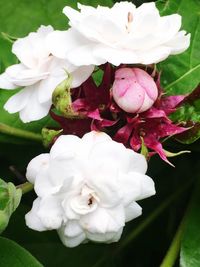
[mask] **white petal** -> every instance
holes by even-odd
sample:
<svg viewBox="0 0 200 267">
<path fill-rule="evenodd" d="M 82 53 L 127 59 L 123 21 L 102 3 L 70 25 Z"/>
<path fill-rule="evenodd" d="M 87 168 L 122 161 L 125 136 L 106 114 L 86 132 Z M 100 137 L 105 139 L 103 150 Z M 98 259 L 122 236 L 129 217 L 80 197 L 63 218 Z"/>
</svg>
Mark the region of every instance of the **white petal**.
<svg viewBox="0 0 200 267">
<path fill-rule="evenodd" d="M 31 211 L 30 211 L 25 215 L 26 225 L 30 228 L 34 230 L 41 231 L 43 231 L 47 230 L 46 228 L 41 221 L 37 214 L 38 210 L 40 206 L 40 202 L 41 200 L 42 199 L 38 198 L 33 202 L 33 205 Z"/>
<path fill-rule="evenodd" d="M 49 164 L 49 154 L 47 153 L 43 153 L 45 154 L 40 154 L 40 155 L 32 159 L 29 163 L 27 167 L 26 176 L 29 182 L 34 183 L 37 175 L 39 172 Z"/>
<path fill-rule="evenodd" d="M 65 232 L 65 227 L 63 227 L 58 230 L 58 232 L 59 236 L 64 245 L 68 247 L 75 247 L 82 243 L 84 240 L 85 242 L 86 237 L 84 232 L 81 233 L 81 234 L 71 238 L 67 236 L 65 236 L 64 230 Z"/>
<path fill-rule="evenodd" d="M 7 110 L 10 114 L 15 113 L 21 110 L 26 106 L 28 102 L 31 97 L 31 91 L 29 91 L 29 88 L 25 88 L 27 89 L 23 89 L 19 92 L 10 97 L 6 103 L 5 102 L 4 109 Z"/>
<path fill-rule="evenodd" d="M 125 212 L 126 222 L 128 222 L 136 218 L 142 214 L 142 209 L 136 202 L 132 202 L 132 203 L 128 205 L 125 209 Z"/>
<path fill-rule="evenodd" d="M 57 158 L 62 159 L 70 159 L 74 157 L 80 149 L 82 145 L 81 140 L 80 138 L 74 135 L 61 135 L 56 141 L 52 147 L 50 152 L 52 160 L 53 159 Z"/>
<path fill-rule="evenodd" d="M 155 195 L 156 191 L 155 190 L 155 186 L 154 182 L 149 176 L 145 175 L 138 175 L 137 177 L 139 178 L 140 176 L 141 186 L 141 191 L 140 196 L 138 196 L 136 200 L 139 200 L 147 198 L 153 195 Z"/>
<path fill-rule="evenodd" d="M 48 168 L 48 166 L 47 166 L 44 168 L 39 172 L 38 173 L 36 178 L 35 181 L 34 189 L 37 195 L 41 197 L 46 197 L 53 194 L 58 193 L 63 184 L 63 182 L 57 182 L 57 184 L 55 185 L 50 178 L 50 174 Z M 54 176 L 55 181 L 58 178 Z"/>
<path fill-rule="evenodd" d="M 178 54 L 183 52 L 189 47 L 190 43 L 190 39 L 191 35 L 189 34 L 187 34 L 187 36 L 185 31 L 182 31 L 180 32 L 171 40 L 165 45 L 169 46 L 171 49 L 171 54 Z"/>
<path fill-rule="evenodd" d="M 6 72 L 10 78 L 10 79 L 15 85 L 19 87 L 28 86 L 34 84 L 39 81 L 48 77 L 49 73 L 48 72 L 38 73 L 38 70 L 31 69 L 27 69 L 23 64 L 16 64 L 11 66 L 6 69 Z"/>
<path fill-rule="evenodd" d="M 60 228 L 63 220 L 62 214 L 62 210 L 60 201 L 59 197 L 49 196 L 45 198 L 43 198 L 41 199 L 39 208 L 37 212 L 37 215 L 40 219 L 43 225 L 49 230 L 56 229 Z"/>
<path fill-rule="evenodd" d="M 78 221 L 76 220 L 69 220 L 66 225 L 64 230 L 65 236 L 70 237 L 74 237 L 80 235 L 83 231 Z"/>
<path fill-rule="evenodd" d="M 5 72 L 1 74 L 0 77 L 0 88 L 5 89 L 16 89 L 18 86 L 15 85 L 11 80 L 9 76 L 6 72 Z"/>
<path fill-rule="evenodd" d="M 160 62 L 164 60 L 170 55 L 171 49 L 169 47 L 165 46 L 159 46 L 147 51 L 146 51 L 140 54 L 141 62 L 142 64 L 146 64 L 146 65 Z"/>
<path fill-rule="evenodd" d="M 22 121 L 26 123 L 29 122 L 39 120 L 46 116 L 48 113 L 50 109 L 52 103 L 51 101 L 47 102 L 41 104 L 38 99 L 38 93 L 39 85 L 38 83 L 36 84 L 28 87 L 27 86 L 25 90 L 29 91 L 29 95 L 28 100 L 25 107 L 20 111 L 20 117 Z"/>
<path fill-rule="evenodd" d="M 124 205 L 129 205 L 131 202 L 149 197 L 155 194 L 155 189 L 153 180 L 149 177 L 145 175 L 135 172 L 131 172 L 125 175 L 122 174 L 119 178 L 119 179 L 118 183 L 120 184 L 121 192 L 123 196 L 123 201 Z"/>
<path fill-rule="evenodd" d="M 116 232 L 106 232 L 105 234 L 99 233 L 95 233 L 87 232 L 86 235 L 88 239 L 93 241 L 96 242 L 100 242 L 107 243 L 109 244 L 114 242 L 118 242 L 121 237 L 122 231 L 123 231 L 123 227 L 122 227 Z"/>
<path fill-rule="evenodd" d="M 33 68 L 37 66 L 43 59 L 48 57 L 50 53 L 46 46 L 45 40 L 47 35 L 54 30 L 51 26 L 41 26 L 36 33 L 34 32 L 31 33 L 26 37 L 18 39 L 13 45 L 12 51 L 18 58 L 23 64 L 30 68 Z"/>
<path fill-rule="evenodd" d="M 119 48 L 114 48 L 103 45 L 99 45 L 95 47 L 94 48 L 94 53 L 93 51 L 94 56 L 102 58 L 105 62 L 107 61 L 111 63 L 116 66 L 119 66 L 121 63 L 128 64 L 140 63 L 140 58 L 137 52 L 138 51 L 125 50 L 127 49 Z"/>
<path fill-rule="evenodd" d="M 94 66 L 92 65 L 88 65 L 90 66 L 85 66 L 79 67 L 74 71 L 71 73 L 73 78 L 72 84 L 72 88 L 75 88 L 79 86 L 89 78 L 92 73 L 94 69 Z"/>
<path fill-rule="evenodd" d="M 81 225 L 86 232 L 95 234 L 95 233 L 103 235 L 102 236 L 102 238 L 107 239 L 106 234 L 109 233 L 116 233 L 124 226 L 125 222 L 125 217 L 124 210 L 122 206 L 118 206 L 112 209 L 107 209 L 99 208 L 92 213 L 90 213 L 82 217 L 81 216 L 80 223 Z M 93 240 L 96 241 L 100 241 L 98 240 Z"/>
</svg>

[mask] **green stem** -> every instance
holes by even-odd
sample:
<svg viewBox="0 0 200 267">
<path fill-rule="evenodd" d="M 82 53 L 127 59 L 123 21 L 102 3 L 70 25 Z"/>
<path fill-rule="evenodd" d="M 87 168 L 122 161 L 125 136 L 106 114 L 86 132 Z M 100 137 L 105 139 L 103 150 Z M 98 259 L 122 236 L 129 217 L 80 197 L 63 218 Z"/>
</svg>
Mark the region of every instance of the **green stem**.
<svg viewBox="0 0 200 267">
<path fill-rule="evenodd" d="M 25 194 L 33 190 L 34 187 L 33 184 L 29 183 L 30 182 L 25 182 L 25 183 L 18 185 L 17 188 L 20 188 L 22 190 L 22 194 Z"/>
<path fill-rule="evenodd" d="M 184 217 L 180 224 L 172 242 L 168 250 L 166 255 L 163 260 L 160 266 L 161 267 L 173 267 L 179 254 L 181 243 L 182 234 L 184 229 L 185 223 L 185 215 Z"/>
<path fill-rule="evenodd" d="M 120 251 L 130 243 L 144 230 L 157 218 L 160 214 L 176 200 L 182 194 L 190 187 L 193 182 L 193 180 L 191 180 L 178 190 L 166 200 L 153 212 L 131 233 L 123 240 L 119 246 L 119 248 L 116 252 L 118 253 Z"/>
<path fill-rule="evenodd" d="M 24 130 L 12 127 L 8 125 L 1 123 L 0 124 L 0 131 L 1 133 L 22 138 L 31 140 L 40 142 L 42 141 L 42 137 L 41 134 L 39 134 Z"/>
</svg>

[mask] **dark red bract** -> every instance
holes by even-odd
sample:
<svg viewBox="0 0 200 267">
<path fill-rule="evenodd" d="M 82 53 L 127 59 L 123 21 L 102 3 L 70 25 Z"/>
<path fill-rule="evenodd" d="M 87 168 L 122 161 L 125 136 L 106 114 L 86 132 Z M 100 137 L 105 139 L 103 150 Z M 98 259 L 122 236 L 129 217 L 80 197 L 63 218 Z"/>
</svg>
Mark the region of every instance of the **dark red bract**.
<svg viewBox="0 0 200 267">
<path fill-rule="evenodd" d="M 143 138 L 145 146 L 152 151 L 150 155 L 157 153 L 164 161 L 168 161 L 162 146 L 162 140 L 167 137 L 182 133 L 188 129 L 175 124 L 169 119 L 169 115 L 176 110 L 177 106 L 182 102 L 185 96 L 165 96 L 160 85 L 159 75 L 157 74 L 155 79 L 158 87 L 159 93 L 158 99 L 150 109 L 140 114 L 133 114 L 127 113 L 119 108 L 112 98 L 112 85 L 114 81 L 114 74 L 115 70 L 109 63 L 101 67 L 104 72 L 101 84 L 98 87 L 91 76 L 90 78 L 78 88 L 72 90 L 72 107 L 82 118 L 73 120 L 58 116 L 54 114 L 51 116 L 60 124 L 63 129 L 65 134 L 75 134 L 79 136 L 83 135 L 91 130 L 104 131 L 110 134 L 115 141 L 123 143 L 126 147 L 130 147 L 137 152 L 141 147 Z"/>
</svg>

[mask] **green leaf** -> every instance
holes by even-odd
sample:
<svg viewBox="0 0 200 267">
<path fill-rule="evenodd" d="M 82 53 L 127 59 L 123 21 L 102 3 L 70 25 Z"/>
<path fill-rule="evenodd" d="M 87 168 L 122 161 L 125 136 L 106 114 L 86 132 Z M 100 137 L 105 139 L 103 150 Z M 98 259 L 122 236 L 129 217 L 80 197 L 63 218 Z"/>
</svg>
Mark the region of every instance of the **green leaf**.
<svg viewBox="0 0 200 267">
<path fill-rule="evenodd" d="M 0 266 L 3 267 L 40 267 L 44 266 L 42 265 L 26 250 L 13 241 L 10 240 L 2 237 L 0 237 Z"/>
<path fill-rule="evenodd" d="M 21 199 L 22 193 L 21 189 L 16 189 L 15 185 L 9 182 L 10 183 L 7 183 L 1 179 L 0 180 L 0 234 L 4 231 L 8 224 L 10 217 L 14 211 L 15 211 L 19 204 Z"/>
<path fill-rule="evenodd" d="M 159 67 L 162 71 L 161 82 L 168 94 L 183 94 L 191 92 L 198 85 L 200 81 L 200 54 L 199 50 L 200 36 L 200 0 L 176 0 L 178 1 L 170 0 L 165 1 L 161 0 L 157 2 L 158 9 L 159 8 L 162 15 L 167 15 L 177 13 L 182 16 L 182 28 L 189 33 L 191 33 L 191 42 L 190 46 L 188 50 L 182 54 L 170 57 L 165 61 L 159 64 Z"/>
<path fill-rule="evenodd" d="M 16 37 L 22 37 L 35 30 L 41 25 L 47 25 L 51 24 L 55 29 L 67 29 L 67 17 L 62 12 L 64 6 L 69 5 L 75 8 L 77 5 L 77 1 L 61 0 L 38 0 L 34 1 L 24 0 L 10 0 L 8 1 L 0 1 L 0 16 L 1 20 L 0 27 L 0 31 Z M 42 128 L 45 126 L 54 126 L 53 122 L 48 116 L 45 118 L 39 121 L 23 124 L 19 118 L 18 114 L 10 114 L 2 108 L 10 96 L 17 92 L 14 90 L 0 90 L 0 123 L 4 123 L 17 129 L 21 129 L 35 133 L 40 133 Z M 5 68 L 12 64 L 17 63 L 17 59 L 11 52 L 11 43 L 0 35 L 0 72 L 3 72 Z M 0 142 L 19 143 L 27 143 L 27 141 L 20 138 L 16 137 L 14 131 L 12 137 L 5 134 L 0 134 Z M 102 5 L 112 6 L 112 0 L 82 0 L 81 3 L 83 4 L 95 6 Z"/>
<path fill-rule="evenodd" d="M 183 267 L 199 267 L 200 265 L 200 233 L 199 229 L 200 221 L 200 211 L 199 207 L 200 199 L 200 183 L 199 181 L 195 188 L 196 187 L 191 204 L 186 221 L 186 225 L 182 241 L 181 249 L 180 262 L 180 266 Z"/>
</svg>

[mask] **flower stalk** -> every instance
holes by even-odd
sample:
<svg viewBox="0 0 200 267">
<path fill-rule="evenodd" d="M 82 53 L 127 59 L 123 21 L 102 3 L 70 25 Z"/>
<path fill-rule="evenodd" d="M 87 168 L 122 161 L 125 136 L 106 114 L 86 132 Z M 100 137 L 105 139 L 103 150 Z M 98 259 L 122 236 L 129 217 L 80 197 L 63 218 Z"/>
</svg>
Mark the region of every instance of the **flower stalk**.
<svg viewBox="0 0 200 267">
<path fill-rule="evenodd" d="M 17 188 L 22 190 L 22 193 L 23 195 L 33 190 L 34 187 L 33 184 L 29 183 L 30 182 L 25 182 L 25 183 L 18 185 Z"/>
<path fill-rule="evenodd" d="M 34 141 L 40 142 L 42 141 L 42 137 L 41 134 L 33 133 L 33 132 L 20 129 L 7 125 L 3 123 L 0 123 L 0 133 L 6 134 L 9 135 L 26 139 Z"/>
</svg>

